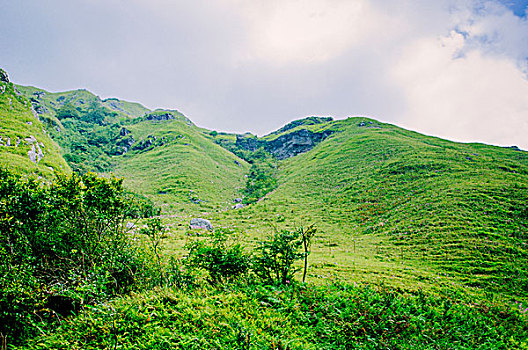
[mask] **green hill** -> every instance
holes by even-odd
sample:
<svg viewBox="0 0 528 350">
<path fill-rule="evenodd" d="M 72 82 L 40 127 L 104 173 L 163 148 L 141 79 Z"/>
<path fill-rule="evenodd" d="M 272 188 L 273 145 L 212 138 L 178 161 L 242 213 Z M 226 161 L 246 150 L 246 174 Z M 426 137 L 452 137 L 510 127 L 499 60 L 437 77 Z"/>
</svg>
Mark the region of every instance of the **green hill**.
<svg viewBox="0 0 528 350">
<path fill-rule="evenodd" d="M 247 163 L 214 143 L 208 130 L 198 128 L 180 112 L 173 110 L 150 110 L 139 104 L 113 98 L 103 100 L 85 89 L 54 93 L 33 87 L 19 86 L 20 91 L 30 99 L 35 109 L 44 121 L 50 134 L 62 148 L 64 158 L 76 172 L 114 173 L 125 178 L 125 183 L 129 188 L 153 199 L 167 210 L 198 213 L 230 208 L 234 199 L 240 196 L 238 190 L 244 186 L 243 178 L 248 168 Z"/>
<path fill-rule="evenodd" d="M 50 138 L 37 114 L 32 110 L 30 102 L 17 89 L 8 79 L 4 71 L 1 71 L 3 78 L 0 83 L 0 167 L 10 168 L 20 173 L 49 177 L 54 171 L 63 172 L 71 172 L 70 168 L 61 156 L 58 145 Z"/>
<path fill-rule="evenodd" d="M 243 349 L 456 348 L 526 348 L 528 329 L 528 152 L 513 148 L 453 142 L 420 134 L 368 118 L 339 119 L 312 117 L 296 120 L 268 135 L 232 134 L 201 129 L 177 110 L 149 110 L 141 105 L 112 98 L 104 100 L 85 90 L 52 93 L 33 87 L 17 87 L 2 81 L 0 99 L 2 165 L 19 172 L 46 175 L 57 169 L 82 173 L 94 171 L 108 178 L 112 173 L 124 178 L 124 186 L 152 199 L 165 210 L 160 218 L 132 223 L 124 215 L 119 225 L 137 260 L 127 260 L 115 252 L 121 268 L 108 270 L 107 281 L 128 276 L 131 290 L 111 302 L 95 303 L 110 298 L 104 290 L 113 284 L 103 284 L 96 297 L 90 295 L 92 286 L 78 285 L 56 302 L 69 302 L 76 315 L 58 316 L 41 288 L 33 290 L 46 302 L 25 316 L 32 321 L 26 334 L 35 334 L 29 348 L 239 348 Z M 271 284 L 255 271 L 263 260 L 273 267 L 290 258 L 302 269 L 303 252 L 289 256 L 283 252 L 295 244 L 283 242 L 282 247 L 261 245 L 281 233 L 287 235 L 313 224 L 318 228 L 309 255 L 308 284 L 300 284 L 300 276 Z M 217 231 L 192 238 L 188 226 L 190 215 L 210 218 Z M 272 259 L 258 260 L 254 252 L 271 252 L 284 249 Z M 211 275 L 214 268 L 220 269 L 225 278 Z M 7 247 L 1 255 L 11 262 Z M 12 224 L 7 215 L 3 224 Z M 232 210 L 236 198 L 239 208 Z M 0 332 L 0 347 L 5 339 Z"/>
<path fill-rule="evenodd" d="M 499 292 L 514 300 L 528 297 L 528 171 L 528 153 L 514 149 L 477 144 L 463 144 L 426 136 L 365 118 L 351 118 L 307 126 L 321 130 L 333 129 L 333 133 L 311 150 L 279 162 L 278 187 L 259 202 L 247 208 L 238 217 L 224 216 L 245 231 L 248 237 L 262 237 L 260 221 L 283 227 L 294 227 L 315 222 L 323 233 L 314 248 L 314 277 L 325 279 L 333 276 L 343 280 L 387 281 L 391 284 L 409 286 L 436 286 L 453 284 L 477 291 Z M 304 126 L 298 126 L 285 132 L 290 133 Z"/>
<path fill-rule="evenodd" d="M 180 210 L 189 213 L 213 211 L 228 208 L 232 205 L 234 198 L 240 197 L 239 189 L 244 186 L 244 175 L 248 169 L 247 163 L 213 142 L 210 135 L 199 128 L 178 112 L 157 111 L 144 117 L 139 122 L 125 126 L 134 138 L 135 142 L 126 154 L 116 158 L 115 174 L 125 177 L 125 182 L 129 187 L 158 201 L 171 211 Z M 168 115 L 175 119 L 164 120 L 159 115 Z"/>
</svg>

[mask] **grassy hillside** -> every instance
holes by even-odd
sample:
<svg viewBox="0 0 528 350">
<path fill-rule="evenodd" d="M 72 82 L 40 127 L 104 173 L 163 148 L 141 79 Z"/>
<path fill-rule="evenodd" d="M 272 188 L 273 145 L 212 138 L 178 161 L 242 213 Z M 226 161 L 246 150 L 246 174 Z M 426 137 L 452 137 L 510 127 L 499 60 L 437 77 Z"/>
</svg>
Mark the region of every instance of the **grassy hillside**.
<svg viewBox="0 0 528 350">
<path fill-rule="evenodd" d="M 364 118 L 352 118 L 311 127 L 331 127 L 338 131 L 310 151 L 279 163 L 278 188 L 256 204 L 235 213 L 227 213 L 220 219 L 244 231 L 248 240 L 259 239 L 272 230 L 271 226 L 291 228 L 315 222 L 322 232 L 314 246 L 312 278 L 323 280 L 330 278 L 371 282 L 386 281 L 397 286 L 436 288 L 460 288 L 471 293 L 492 293 L 510 300 L 527 300 L 528 296 L 528 174 L 528 152 L 479 144 L 462 144 L 430 137 Z"/>
<path fill-rule="evenodd" d="M 54 171 L 63 172 L 71 172 L 70 168 L 62 157 L 58 146 L 45 131 L 43 123 L 39 120 L 37 114 L 32 111 L 30 102 L 16 90 L 15 86 L 11 82 L 0 81 L 0 167 L 10 168 L 20 173 L 49 177 Z"/>
<path fill-rule="evenodd" d="M 195 126 L 185 117 L 181 116 L 173 120 L 164 121 L 154 120 L 145 120 L 127 126 L 137 143 L 146 149 L 134 150 L 117 159 L 117 164 L 114 171 L 117 175 L 125 177 L 125 184 L 131 188 L 152 198 L 156 198 L 159 203 L 163 203 L 166 209 L 179 210 L 192 213 L 197 212 L 205 212 L 228 208 L 233 205 L 233 199 L 241 196 L 238 190 L 244 186 L 244 175 L 248 169 L 247 163 L 213 142 L 208 134 Z"/>
<path fill-rule="evenodd" d="M 208 130 L 198 128 L 180 112 L 173 110 L 149 110 L 141 105 L 112 98 L 104 100 L 85 90 L 52 93 L 32 87 L 20 86 L 21 90 L 31 101 L 44 120 L 51 135 L 62 147 L 64 157 L 76 172 L 83 173 L 89 171 L 101 173 L 113 173 L 126 178 L 125 183 L 129 188 L 153 199 L 167 210 L 181 212 L 198 213 L 230 208 L 234 198 L 240 197 L 238 189 L 244 186 L 243 179 L 248 167 L 246 163 L 213 142 Z"/>
<path fill-rule="evenodd" d="M 82 111 L 87 111 L 91 104 L 95 103 L 103 106 L 116 114 L 116 116 L 127 118 L 135 118 L 140 117 L 151 111 L 138 103 L 125 101 L 114 98 L 110 98 L 102 100 L 96 95 L 87 90 L 82 89 L 60 92 L 50 92 L 36 87 L 17 85 L 17 89 L 31 101 L 38 113 L 46 118 L 51 118 L 56 117 L 58 110 L 65 105 L 70 104 Z"/>
</svg>

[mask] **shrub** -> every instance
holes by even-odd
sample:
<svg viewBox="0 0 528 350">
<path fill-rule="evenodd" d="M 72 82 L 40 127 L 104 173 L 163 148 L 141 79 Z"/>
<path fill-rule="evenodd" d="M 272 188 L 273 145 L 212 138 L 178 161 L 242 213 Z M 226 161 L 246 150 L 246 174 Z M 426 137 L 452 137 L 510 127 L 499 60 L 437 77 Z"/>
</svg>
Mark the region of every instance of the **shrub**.
<svg viewBox="0 0 528 350">
<path fill-rule="evenodd" d="M 188 257 L 186 261 L 189 265 L 206 270 L 209 274 L 211 283 L 215 284 L 242 276 L 248 271 L 250 259 L 244 252 L 242 246 L 237 243 L 228 242 L 228 233 L 222 230 L 218 230 L 213 233 L 213 236 L 206 240 L 192 242 L 187 247 L 189 250 Z"/>
<path fill-rule="evenodd" d="M 140 278 L 148 273 L 149 264 L 145 264 L 144 253 L 133 246 L 127 234 L 125 225 L 129 204 L 120 179 L 115 178 L 105 179 L 90 173 L 82 175 L 58 175 L 48 184 L 14 175 L 5 170 L 0 170 L 0 333 L 19 340 L 34 331 L 33 325 L 40 320 L 55 319 L 60 315 L 66 315 L 84 305 L 121 293 L 130 291 Z"/>
<path fill-rule="evenodd" d="M 285 284 L 292 280 L 295 274 L 299 270 L 293 265 L 297 260 L 301 259 L 305 256 L 300 250 L 302 246 L 303 242 L 299 231 L 288 231 L 285 230 L 276 232 L 267 240 L 260 242 L 256 250 L 257 253 L 253 256 L 253 270 L 257 276 L 261 278 L 264 282 L 274 284 Z"/>
</svg>

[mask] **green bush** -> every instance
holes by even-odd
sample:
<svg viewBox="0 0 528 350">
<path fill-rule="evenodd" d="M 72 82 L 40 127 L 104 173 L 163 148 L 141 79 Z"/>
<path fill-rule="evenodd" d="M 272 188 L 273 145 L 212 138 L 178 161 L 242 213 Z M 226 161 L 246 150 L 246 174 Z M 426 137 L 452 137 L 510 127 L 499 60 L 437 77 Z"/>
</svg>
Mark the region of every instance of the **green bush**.
<svg viewBox="0 0 528 350">
<path fill-rule="evenodd" d="M 188 257 L 186 261 L 189 266 L 197 267 L 206 270 L 209 274 L 211 283 L 215 284 L 237 278 L 244 275 L 249 269 L 250 261 L 249 256 L 245 254 L 241 245 L 237 243 L 228 242 L 228 233 L 221 230 L 216 230 L 210 239 L 192 242 L 186 246 L 189 250 Z"/>
<path fill-rule="evenodd" d="M 115 178 L 105 179 L 90 173 L 82 175 L 58 175 L 49 184 L 19 177 L 0 169 L 0 333 L 14 339 L 21 339 L 35 331 L 37 323 L 44 321 L 49 323 L 61 316 L 67 315 L 81 307 L 120 293 L 126 293 L 140 283 L 153 267 L 145 252 L 132 245 L 126 231 L 126 220 L 130 205 L 120 179 Z"/>
<path fill-rule="evenodd" d="M 253 270 L 258 277 L 262 279 L 265 283 L 276 284 L 285 284 L 293 281 L 294 274 L 299 270 L 293 265 L 296 261 L 301 259 L 306 255 L 300 250 L 303 245 L 303 241 L 299 230 L 295 231 L 290 231 L 285 230 L 276 232 L 267 240 L 260 242 L 253 257 L 252 262 Z"/>
</svg>

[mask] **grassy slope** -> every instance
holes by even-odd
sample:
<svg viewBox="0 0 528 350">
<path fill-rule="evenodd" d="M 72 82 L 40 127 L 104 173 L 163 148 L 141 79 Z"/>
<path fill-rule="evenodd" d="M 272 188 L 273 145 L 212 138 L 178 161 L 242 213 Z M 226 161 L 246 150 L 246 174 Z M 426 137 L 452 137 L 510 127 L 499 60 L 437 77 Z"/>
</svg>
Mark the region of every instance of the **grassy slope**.
<svg viewBox="0 0 528 350">
<path fill-rule="evenodd" d="M 44 130 L 44 126 L 33 113 L 31 109 L 31 105 L 25 97 L 17 93 L 12 83 L 8 83 L 0 82 L 0 91 L 4 91 L 0 95 L 0 135 L 2 139 L 0 150 L 1 155 L 0 160 L 0 166 L 13 169 L 17 172 L 28 174 L 31 173 L 41 176 L 50 176 L 54 171 L 65 172 L 71 171 L 69 167 L 61 156 L 58 145 L 50 138 Z M 24 139 L 33 136 L 40 145 L 44 156 L 38 164 L 31 162 L 27 152 L 31 150 L 31 145 Z M 10 138 L 10 146 L 7 146 L 7 138 Z M 20 139 L 20 144 L 16 147 L 17 139 Z"/>
<path fill-rule="evenodd" d="M 422 135 L 386 124 L 372 123 L 382 128 L 368 127 L 370 119 L 353 118 L 332 124 L 341 130 L 309 152 L 287 160 L 280 164 L 279 187 L 256 205 L 236 212 L 226 213 L 219 219 L 244 231 L 249 242 L 260 239 L 272 230 L 271 226 L 292 228 L 316 222 L 321 232 L 313 247 L 311 278 L 326 280 L 330 278 L 371 282 L 383 280 L 396 285 L 450 288 L 460 286 L 473 292 L 497 292 L 508 298 L 524 300 L 528 299 L 528 208 L 528 153 L 479 144 L 461 144 Z M 365 121 L 367 126 L 357 126 Z"/>
<path fill-rule="evenodd" d="M 183 116 L 174 120 L 164 121 L 145 121 L 127 126 L 138 142 L 145 139 L 149 136 L 155 136 L 158 140 L 164 137 L 168 143 L 150 150 L 129 152 L 122 157 L 116 158 L 117 162 L 115 173 L 126 178 L 125 182 L 127 186 L 158 201 L 164 205 L 165 209 L 172 212 L 176 210 L 191 213 L 207 212 L 223 209 L 232 205 L 233 199 L 240 196 L 238 189 L 244 186 L 244 175 L 248 169 L 248 164 L 213 142 L 207 134 L 195 126 Z"/>
<path fill-rule="evenodd" d="M 233 198 L 239 197 L 238 189 L 244 185 L 243 176 L 248 170 L 247 164 L 213 142 L 207 130 L 198 128 L 182 114 L 176 111 L 169 111 L 177 119 L 166 121 L 147 121 L 144 116 L 147 112 L 152 115 L 168 113 L 162 110 L 151 111 L 139 104 L 115 99 L 100 100 L 97 96 L 85 90 L 80 90 L 52 93 L 37 88 L 20 86 L 20 90 L 29 98 L 36 100 L 44 109 L 43 117 L 51 121 L 51 125 L 63 126 L 66 121 L 59 121 L 56 117 L 56 111 L 67 102 L 84 112 L 95 102 L 118 114 L 108 122 L 120 124 L 130 130 L 137 143 L 146 140 L 148 136 L 154 136 L 159 140 L 165 137 L 164 145 L 144 150 L 133 150 L 124 155 L 113 156 L 103 163 L 111 162 L 115 174 L 126 178 L 125 182 L 128 187 L 152 198 L 170 212 L 179 211 L 195 214 L 223 209 L 231 205 Z M 77 154 L 71 150 L 70 139 L 64 137 L 65 132 L 53 132 L 59 142 L 63 142 L 64 151 Z M 120 130 L 109 124 L 107 128 L 109 134 L 114 134 Z M 84 140 L 80 136 L 72 139 L 76 141 Z M 235 164 L 236 159 L 240 165 Z"/>
<path fill-rule="evenodd" d="M 60 92 L 50 92 L 36 87 L 17 85 L 17 89 L 28 98 L 36 101 L 44 107 L 43 113 L 43 117 L 54 118 L 57 110 L 66 103 L 70 103 L 74 106 L 84 110 L 88 109 L 91 103 L 95 102 L 104 106 L 110 110 L 116 112 L 119 117 L 132 118 L 140 117 L 151 110 L 138 103 L 125 101 L 113 98 L 102 100 L 97 96 L 89 91 L 82 89 Z"/>
</svg>

